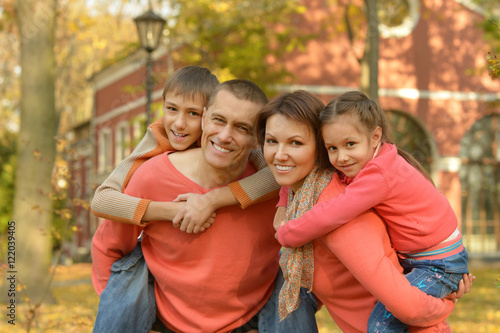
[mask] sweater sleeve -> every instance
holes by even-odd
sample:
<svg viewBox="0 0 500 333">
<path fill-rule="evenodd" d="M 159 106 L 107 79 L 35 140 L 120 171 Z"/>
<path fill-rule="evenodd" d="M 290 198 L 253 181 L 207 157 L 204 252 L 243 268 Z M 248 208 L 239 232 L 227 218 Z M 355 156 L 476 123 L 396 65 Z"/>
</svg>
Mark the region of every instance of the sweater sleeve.
<svg viewBox="0 0 500 333">
<path fill-rule="evenodd" d="M 365 211 L 384 201 L 388 192 L 388 184 L 382 171 L 377 165 L 366 165 L 351 184 L 347 186 L 345 192 L 334 198 L 316 205 L 309 211 L 304 214 L 298 219 L 292 220 L 279 228 L 277 232 L 278 239 L 282 246 L 289 247 L 299 247 L 315 239 L 332 231 L 351 220 Z"/>
<path fill-rule="evenodd" d="M 258 172 L 250 176 L 228 185 L 230 189 L 239 202 L 242 208 L 277 197 L 280 188 L 266 163 L 261 151 L 259 150 L 252 150 L 250 156 L 250 160 L 259 170 Z"/>
<path fill-rule="evenodd" d="M 279 200 L 276 206 L 277 207 L 283 206 L 286 208 L 288 201 L 289 187 L 287 186 L 282 186 L 279 193 Z"/>
<path fill-rule="evenodd" d="M 142 219 L 151 200 L 137 198 L 124 194 L 123 192 L 132 175 L 140 165 L 150 158 L 172 149 L 165 131 L 163 124 L 163 117 L 149 126 L 145 136 L 131 154 L 118 164 L 114 170 L 108 177 L 96 190 L 91 205 L 92 213 L 96 216 L 114 221 L 139 225 L 144 225 Z"/>
<path fill-rule="evenodd" d="M 367 211 L 349 223 L 339 228 L 334 232 L 329 234 L 322 239 L 360 283 L 373 295 L 386 306 L 392 314 L 406 324 L 414 326 L 430 326 L 442 323 L 454 308 L 454 302 L 449 300 L 436 298 L 426 294 L 410 284 L 394 265 L 390 258 L 386 255 L 386 251 L 390 251 L 388 237 L 384 225 L 373 211 Z"/>
</svg>

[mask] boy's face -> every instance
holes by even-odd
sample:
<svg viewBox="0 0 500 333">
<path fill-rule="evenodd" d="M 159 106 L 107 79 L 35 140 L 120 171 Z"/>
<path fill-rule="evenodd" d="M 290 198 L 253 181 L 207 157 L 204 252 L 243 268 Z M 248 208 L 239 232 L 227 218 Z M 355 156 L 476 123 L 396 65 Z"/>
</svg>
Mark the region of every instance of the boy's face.
<svg viewBox="0 0 500 333">
<path fill-rule="evenodd" d="M 163 104 L 164 117 L 163 115 L 164 125 L 169 141 L 174 149 L 180 151 L 186 149 L 196 142 L 201 135 L 202 131 L 201 126 L 201 119 L 204 106 L 202 100 L 197 98 L 193 99 L 189 97 L 178 94 L 169 93 L 166 94 Z"/>
</svg>

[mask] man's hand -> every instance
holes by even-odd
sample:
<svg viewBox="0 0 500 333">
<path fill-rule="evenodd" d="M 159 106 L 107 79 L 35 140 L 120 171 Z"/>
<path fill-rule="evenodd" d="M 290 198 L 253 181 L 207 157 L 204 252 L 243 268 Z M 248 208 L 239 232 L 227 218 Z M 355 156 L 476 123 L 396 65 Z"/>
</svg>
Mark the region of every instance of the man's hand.
<svg viewBox="0 0 500 333">
<path fill-rule="evenodd" d="M 215 210 L 212 201 L 204 195 L 192 193 L 178 195 L 174 202 L 185 202 L 185 204 L 176 215 L 172 221 L 175 228 L 180 226 L 180 230 L 189 233 L 195 233 L 202 232 L 209 228 L 214 221 L 215 215 Z"/>
<path fill-rule="evenodd" d="M 476 277 L 469 273 L 470 274 L 463 274 L 463 279 L 460 281 L 458 290 L 450 294 L 445 298 L 447 299 L 454 300 L 455 302 L 462 297 L 467 293 L 471 291 L 472 285 Z"/>
</svg>

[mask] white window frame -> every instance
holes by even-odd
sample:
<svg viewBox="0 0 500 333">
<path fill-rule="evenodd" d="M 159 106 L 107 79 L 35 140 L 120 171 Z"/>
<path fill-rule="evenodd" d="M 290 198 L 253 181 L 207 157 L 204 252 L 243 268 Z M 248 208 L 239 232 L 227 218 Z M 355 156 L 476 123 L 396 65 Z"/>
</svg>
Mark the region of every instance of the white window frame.
<svg viewBox="0 0 500 333">
<path fill-rule="evenodd" d="M 98 155 L 98 174 L 103 174 L 107 172 L 111 171 L 112 165 L 112 134 L 110 128 L 104 128 L 100 130 L 98 137 L 99 142 L 98 143 L 99 150 Z"/>
<path fill-rule="evenodd" d="M 143 138 L 144 137 L 146 133 L 143 132 L 143 124 L 145 120 L 145 115 L 141 114 L 142 115 L 135 116 L 133 119 L 133 138 L 132 142 L 134 147 L 135 148 Z"/>
<path fill-rule="evenodd" d="M 399 26 L 390 27 L 383 24 L 379 22 L 379 30 L 381 38 L 401 38 L 410 35 L 415 28 L 420 18 L 420 0 L 409 0 L 409 16 L 407 16 Z"/>
<path fill-rule="evenodd" d="M 115 167 L 119 163 L 126 157 L 130 154 L 130 127 L 128 121 L 120 121 L 115 128 L 115 142 L 114 146 L 115 148 L 114 163 Z"/>
</svg>

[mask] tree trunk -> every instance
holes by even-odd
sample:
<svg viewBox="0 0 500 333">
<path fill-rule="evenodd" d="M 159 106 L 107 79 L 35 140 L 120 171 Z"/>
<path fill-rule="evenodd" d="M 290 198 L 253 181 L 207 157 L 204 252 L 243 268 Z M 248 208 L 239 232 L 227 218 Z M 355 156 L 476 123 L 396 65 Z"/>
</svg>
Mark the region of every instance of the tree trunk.
<svg viewBox="0 0 500 333">
<path fill-rule="evenodd" d="M 54 92 L 55 70 L 54 37 L 56 6 L 56 0 L 18 0 L 16 5 L 17 19 L 20 35 L 21 65 L 22 69 L 21 80 L 21 99 L 20 103 L 21 119 L 17 150 L 17 162 L 13 217 L 15 222 L 16 256 L 15 269 L 19 283 L 25 288 L 24 292 L 32 304 L 39 304 L 46 289 L 51 261 L 51 242 L 50 232 L 52 217 L 52 202 L 51 198 L 52 186 L 52 173 L 56 150 L 55 137 L 57 129 L 57 121 Z"/>
<path fill-rule="evenodd" d="M 368 97 L 378 102 L 378 72 L 379 50 L 379 31 L 378 27 L 379 23 L 377 12 L 377 0 L 365 0 L 367 23 L 367 34 L 365 42 L 365 48 L 363 57 L 361 63 L 361 79 L 360 83 L 361 87 L 361 91 L 368 95 Z"/>
</svg>

